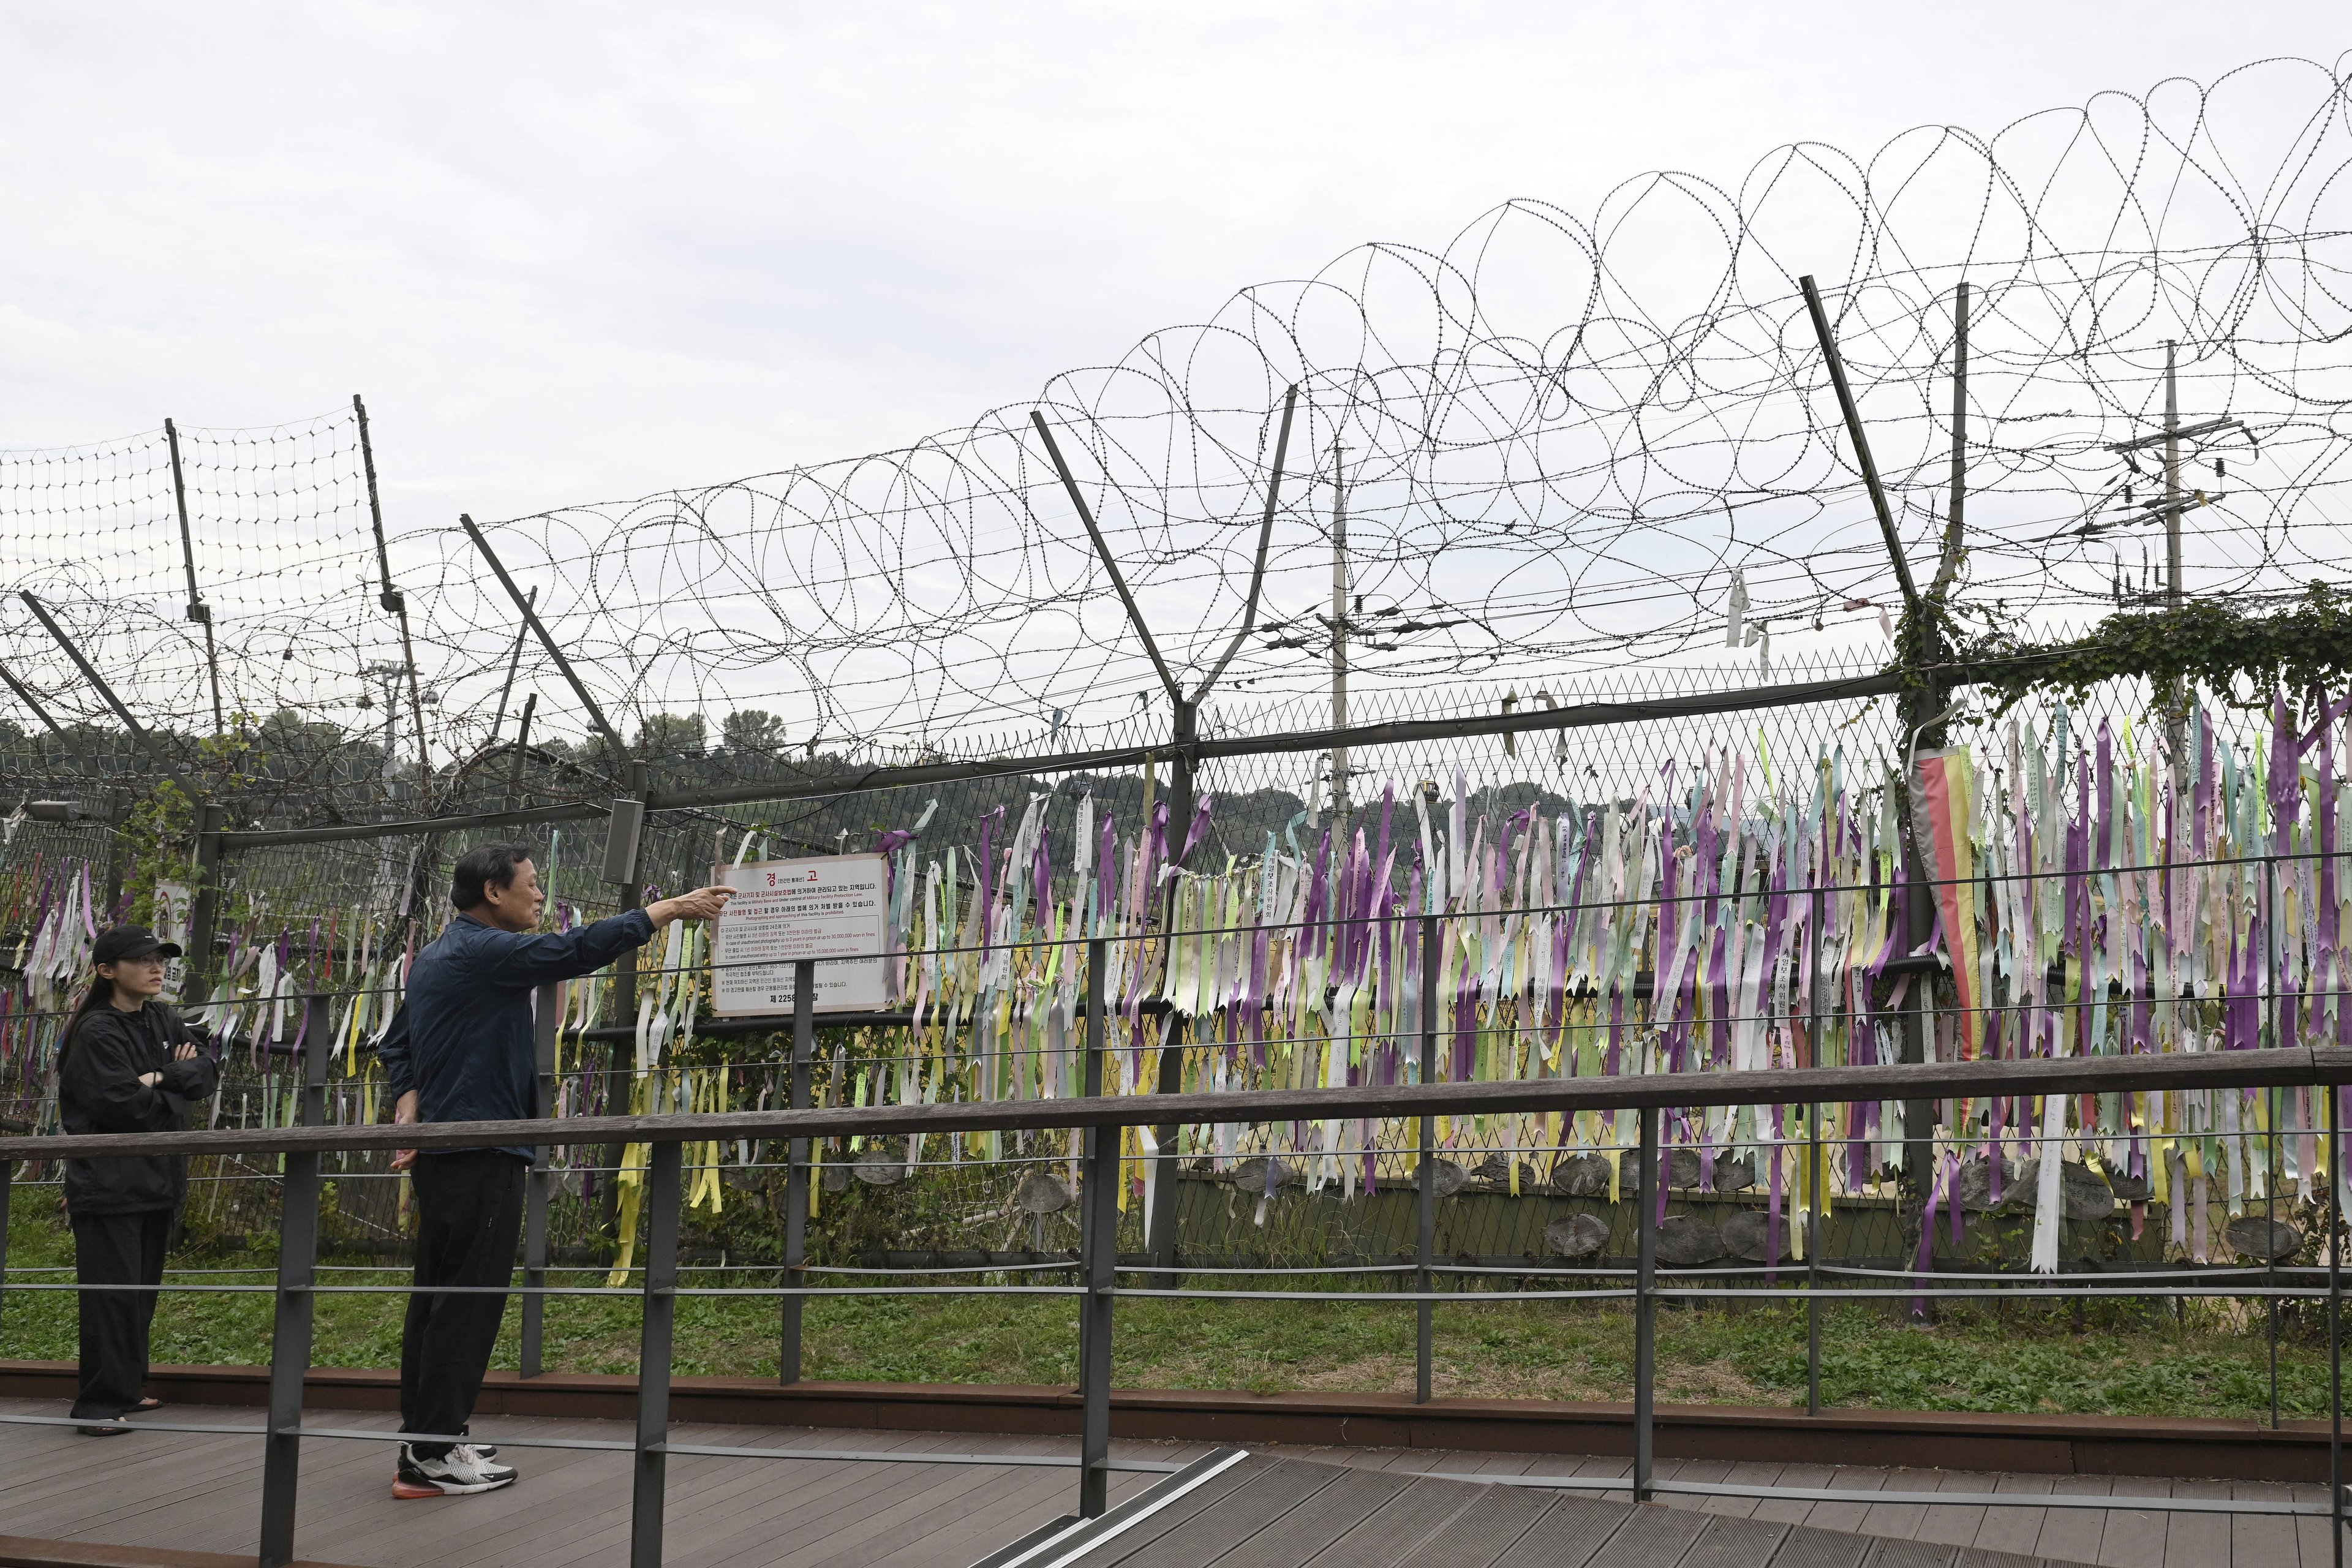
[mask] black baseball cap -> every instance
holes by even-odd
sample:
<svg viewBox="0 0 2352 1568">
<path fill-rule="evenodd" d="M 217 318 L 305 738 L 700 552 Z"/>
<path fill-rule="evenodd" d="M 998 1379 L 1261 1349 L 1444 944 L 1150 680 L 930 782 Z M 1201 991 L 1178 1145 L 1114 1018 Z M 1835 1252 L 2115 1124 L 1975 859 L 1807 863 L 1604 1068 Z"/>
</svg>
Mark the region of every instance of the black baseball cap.
<svg viewBox="0 0 2352 1568">
<path fill-rule="evenodd" d="M 134 925 L 121 925 L 110 928 L 96 938 L 91 955 L 93 963 L 111 963 L 159 954 L 166 958 L 182 957 L 184 951 L 179 944 L 160 940 L 147 928 Z"/>
</svg>

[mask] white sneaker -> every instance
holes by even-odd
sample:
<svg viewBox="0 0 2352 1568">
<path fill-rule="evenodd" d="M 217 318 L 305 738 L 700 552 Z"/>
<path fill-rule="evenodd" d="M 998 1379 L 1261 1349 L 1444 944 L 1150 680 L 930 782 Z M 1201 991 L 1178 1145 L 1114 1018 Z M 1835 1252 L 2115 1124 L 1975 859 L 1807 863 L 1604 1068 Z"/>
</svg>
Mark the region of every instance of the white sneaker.
<svg viewBox="0 0 2352 1568">
<path fill-rule="evenodd" d="M 519 1475 L 515 1468 L 488 1460 L 470 1444 L 456 1444 L 446 1455 L 435 1459 L 418 1457 L 408 1443 L 401 1444 L 393 1489 L 394 1498 L 404 1500 L 484 1492 L 511 1484 Z"/>
</svg>

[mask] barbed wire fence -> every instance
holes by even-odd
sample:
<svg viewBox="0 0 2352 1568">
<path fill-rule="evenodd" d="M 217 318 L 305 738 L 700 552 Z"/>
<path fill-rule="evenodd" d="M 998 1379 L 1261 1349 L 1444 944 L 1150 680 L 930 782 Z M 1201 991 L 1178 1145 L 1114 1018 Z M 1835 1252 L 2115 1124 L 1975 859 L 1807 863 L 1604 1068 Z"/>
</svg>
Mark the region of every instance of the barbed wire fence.
<svg viewBox="0 0 2352 1568">
<path fill-rule="evenodd" d="M 1035 398 L 896 452 L 468 527 L 383 516 L 360 406 L 262 431 L 164 430 L 61 452 L 0 453 L 0 517 L 10 541 L 0 651 L 19 706 L 0 735 L 10 818 L 0 921 L 19 973 L 3 1020 L 18 1121 L 40 1122 L 54 1016 L 26 969 L 36 931 L 82 867 L 84 914 L 99 920 L 178 879 L 214 900 L 190 916 L 208 966 L 273 941 L 313 984 L 357 963 L 351 932 L 434 923 L 449 862 L 469 843 L 521 830 L 540 837 L 557 902 L 581 920 L 694 882 L 750 832 L 778 854 L 831 854 L 931 819 L 922 842 L 982 868 L 1031 801 L 1054 844 L 1075 837 L 1079 800 L 1134 825 L 1147 802 L 1216 797 L 1196 865 L 1255 862 L 1303 819 L 1309 837 L 1417 797 L 1493 818 L 1664 798 L 1737 755 L 1792 775 L 1842 752 L 1862 794 L 1898 775 L 1928 716 L 1895 666 L 1903 599 L 1796 278 L 1818 274 L 1906 559 L 1954 563 L 1953 597 L 2050 642 L 2122 605 L 2181 599 L 2261 606 L 2341 579 L 2352 323 L 2349 83 L 2341 67 L 2272 61 L 2218 79 L 2029 118 L 1990 137 L 1930 127 L 1857 159 L 1818 145 L 1780 149 L 1731 185 L 1666 173 L 1626 182 L 1589 216 L 1515 200 L 1435 250 L 1370 244 L 1305 279 L 1244 289 L 1206 321 L 1154 333 L 1115 363 L 1056 376 Z M 265 1125 L 291 1101 L 288 1040 L 249 1025 L 229 1117 Z M 2149 725 L 2158 694 L 2125 680 L 2073 705 L 2074 735 Z M 632 883 L 603 879 L 609 802 L 633 795 L 652 807 Z M 2253 757 L 2272 726 L 2254 689 L 2205 693 L 2224 749 Z M 737 1097 L 774 1091 L 771 1039 L 712 1058 Z M 618 1049 L 575 1062 L 566 1090 L 583 1109 L 624 1089 Z M 579 1152 L 574 1241 L 593 1238 L 610 1154 Z M 1003 1206 L 1025 1167 L 1001 1152 L 952 1203 Z M 181 779 L 187 822 L 141 821 L 134 803 Z M 2170 427 L 2183 448 L 2176 498 L 2147 440 Z M 1959 285 L 1967 282 L 1967 395 L 1954 418 Z M 2053 739 L 2057 704 L 2036 699 L 2015 715 Z M 339 1115 L 373 1111 L 362 1067 Z M 609 998 L 615 1030 L 634 1014 L 634 977 Z M 1888 1256 L 1917 1238 L 1857 1239 L 1854 1256 Z M 2286 100 L 2310 105 L 2291 135 L 2271 132 Z M 1940 549 L 1963 494 L 1965 554 Z M 1994 772 L 1999 733 L 1971 734 Z"/>
</svg>

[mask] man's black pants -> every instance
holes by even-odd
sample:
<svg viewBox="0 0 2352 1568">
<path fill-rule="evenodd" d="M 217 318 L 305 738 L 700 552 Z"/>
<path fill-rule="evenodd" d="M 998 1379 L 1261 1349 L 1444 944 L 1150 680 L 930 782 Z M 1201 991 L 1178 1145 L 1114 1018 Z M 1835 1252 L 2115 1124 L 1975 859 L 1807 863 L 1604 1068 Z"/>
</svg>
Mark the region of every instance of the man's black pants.
<svg viewBox="0 0 2352 1568">
<path fill-rule="evenodd" d="M 477 1400 L 499 1330 L 523 1216 L 526 1160 L 490 1150 L 417 1153 L 411 1171 L 418 1227 L 412 1295 L 404 1323 L 402 1352 L 402 1431 L 454 1434 L 464 1431 Z M 434 1286 L 490 1286 L 496 1293 L 433 1294 Z M 420 1458 L 439 1458 L 447 1452 L 447 1442 L 414 1444 Z"/>
<path fill-rule="evenodd" d="M 158 1300 L 155 1291 L 110 1289 L 79 1292 L 79 1391 L 70 1415 L 85 1420 L 111 1420 L 138 1406 L 148 1370 L 151 1326 Z M 173 1214 L 167 1209 L 146 1212 L 70 1216 L 79 1281 L 91 1285 L 159 1285 Z"/>
</svg>

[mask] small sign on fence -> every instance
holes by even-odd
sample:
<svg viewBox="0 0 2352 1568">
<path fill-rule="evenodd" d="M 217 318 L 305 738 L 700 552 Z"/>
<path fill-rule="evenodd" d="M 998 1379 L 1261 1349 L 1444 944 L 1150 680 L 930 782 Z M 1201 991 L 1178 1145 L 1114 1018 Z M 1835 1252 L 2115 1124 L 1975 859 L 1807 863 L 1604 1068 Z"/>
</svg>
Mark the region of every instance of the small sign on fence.
<svg viewBox="0 0 2352 1568">
<path fill-rule="evenodd" d="M 792 1011 L 794 1001 L 794 960 L 854 957 L 856 962 L 821 963 L 816 969 L 815 1011 L 877 1011 L 886 1005 L 887 858 L 878 853 L 787 859 L 716 868 L 714 880 L 737 889 L 737 896 L 713 923 L 714 1011 L 723 1016 L 775 1015 Z"/>
</svg>

